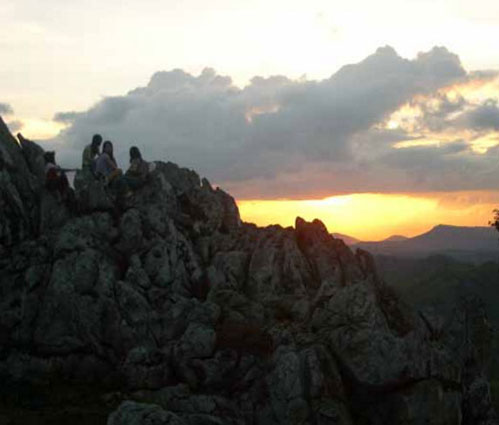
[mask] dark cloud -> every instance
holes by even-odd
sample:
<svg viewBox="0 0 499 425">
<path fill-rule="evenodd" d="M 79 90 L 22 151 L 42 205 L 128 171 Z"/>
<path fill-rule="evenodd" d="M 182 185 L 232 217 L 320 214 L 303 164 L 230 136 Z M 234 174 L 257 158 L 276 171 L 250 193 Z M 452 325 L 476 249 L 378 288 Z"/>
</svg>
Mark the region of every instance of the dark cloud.
<svg viewBox="0 0 499 425">
<path fill-rule="evenodd" d="M 135 89 L 123 96 L 105 98 L 87 111 L 56 114 L 57 120 L 72 123 L 59 137 L 67 149 L 58 157 L 69 163 L 80 157 L 81 150 L 95 132 L 114 142 L 119 162 L 125 164 L 128 147 L 133 144 L 139 146 L 146 158 L 171 160 L 192 168 L 241 197 L 295 197 L 351 191 L 431 190 L 436 184 L 457 188 L 458 183 L 450 169 L 456 166 L 483 171 L 487 168 L 468 150 L 465 142 L 428 149 L 394 149 L 392 145 L 403 140 L 413 140 L 422 136 L 403 129 L 386 130 L 379 127 L 396 110 L 419 95 L 429 96 L 443 87 L 467 81 L 470 77 L 463 69 L 457 56 L 440 47 L 419 55 L 413 60 L 402 59 L 391 47 L 383 47 L 359 63 L 345 66 L 329 78 L 321 81 L 293 80 L 280 76 L 266 78 L 256 77 L 243 89 L 234 86 L 229 77 L 218 75 L 213 69 L 205 69 L 197 78 L 181 70 L 155 73 L 147 86 Z M 446 122 L 452 113 L 467 106 L 465 100 L 451 100 L 442 96 L 438 110 L 426 110 L 426 120 L 422 127 L 434 127 Z M 438 178 L 441 171 L 448 180 Z"/>
<path fill-rule="evenodd" d="M 408 102 L 411 106 L 420 112 L 419 116 L 404 128 L 409 129 L 413 132 L 444 132 L 448 130 L 470 130 L 478 132 L 497 130 L 499 126 L 499 110 L 496 99 L 488 99 L 480 102 L 468 100 L 455 89 L 451 96 L 446 89 L 421 98 L 417 97 Z M 460 82 L 461 86 L 469 84 L 471 88 L 492 82 L 499 82 L 499 71 L 486 70 L 469 72 Z"/>
<path fill-rule="evenodd" d="M 452 116 L 463 112 L 466 108 L 470 106 L 469 102 L 462 96 L 451 99 L 448 94 L 437 92 L 431 97 L 420 100 L 410 101 L 410 105 L 420 110 L 421 114 L 412 131 L 423 132 L 429 131 L 434 132 L 442 132 L 448 129 L 456 126 L 455 121 Z"/>
<path fill-rule="evenodd" d="M 476 132 L 478 136 L 484 132 L 499 131 L 499 109 L 497 99 L 487 99 L 479 103 L 473 104 L 461 96 L 452 100 L 445 94 L 437 93 L 429 99 L 412 102 L 412 106 L 418 108 L 421 114 L 416 121 L 413 131 L 426 132 L 424 131 L 439 132 L 444 132 L 447 130 L 470 130 Z"/>
<path fill-rule="evenodd" d="M 463 114 L 458 121 L 462 127 L 469 128 L 480 131 L 485 130 L 492 130 L 499 131 L 499 108 L 495 99 L 489 99 L 482 104 Z"/>
<path fill-rule="evenodd" d="M 12 108 L 9 104 L 0 102 L 0 114 L 9 115 L 14 113 L 13 109 Z"/>
</svg>

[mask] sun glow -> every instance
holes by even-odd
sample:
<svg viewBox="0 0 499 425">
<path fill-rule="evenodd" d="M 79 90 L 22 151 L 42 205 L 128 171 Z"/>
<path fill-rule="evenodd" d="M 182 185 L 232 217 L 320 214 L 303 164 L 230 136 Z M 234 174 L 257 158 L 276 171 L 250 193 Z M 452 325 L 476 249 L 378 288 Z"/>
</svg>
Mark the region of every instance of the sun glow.
<svg viewBox="0 0 499 425">
<path fill-rule="evenodd" d="M 254 107 L 247 111 L 245 115 L 246 120 L 248 124 L 252 124 L 254 117 L 260 115 L 277 113 L 279 111 L 280 107 L 279 105 L 268 105 L 264 106 Z"/>
<path fill-rule="evenodd" d="M 480 102 L 492 98 L 498 98 L 499 92 L 499 76 L 494 78 L 479 78 L 463 83 L 450 86 L 443 90 L 451 100 L 455 100 L 460 97 L 464 97 L 468 100 L 474 102 Z"/>
<path fill-rule="evenodd" d="M 23 135 L 29 139 L 36 140 L 44 140 L 49 139 L 56 136 L 62 129 L 66 127 L 64 124 L 48 120 L 36 119 L 21 119 L 22 123 L 22 127 L 20 131 Z"/>
<path fill-rule="evenodd" d="M 482 154 L 486 154 L 489 149 L 499 145 L 499 136 L 496 134 L 490 134 L 483 137 L 477 139 L 472 142 L 472 149 L 477 153 Z"/>
<path fill-rule="evenodd" d="M 441 144 L 441 140 L 428 139 L 426 138 L 421 138 L 421 139 L 402 141 L 397 143 L 393 145 L 393 148 L 397 149 L 401 149 L 414 147 L 421 146 L 438 146 Z"/>
<path fill-rule="evenodd" d="M 427 194 L 418 196 L 402 194 L 376 194 L 368 193 L 337 196 L 314 200 L 239 200 L 238 204 L 242 219 L 263 226 L 273 224 L 279 224 L 283 226 L 293 226 L 297 215 L 309 221 L 318 218 L 324 222 L 330 232 L 344 233 L 362 240 L 380 240 L 395 234 L 413 236 L 423 233 L 439 223 L 467 226 L 486 226 L 499 199 L 499 193 L 493 196 L 479 192 L 464 192 L 460 193 Z"/>
</svg>

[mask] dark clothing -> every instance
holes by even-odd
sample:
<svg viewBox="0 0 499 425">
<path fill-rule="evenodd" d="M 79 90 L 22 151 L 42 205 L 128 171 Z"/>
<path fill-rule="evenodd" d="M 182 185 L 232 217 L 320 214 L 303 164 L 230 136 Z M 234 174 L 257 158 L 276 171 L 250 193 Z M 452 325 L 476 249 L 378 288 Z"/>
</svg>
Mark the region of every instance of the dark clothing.
<svg viewBox="0 0 499 425">
<path fill-rule="evenodd" d="M 145 184 L 149 173 L 149 164 L 141 158 L 136 158 L 131 161 L 130 166 L 125 175 L 125 179 L 129 188 L 133 190 L 139 189 L 141 187 Z"/>
<path fill-rule="evenodd" d="M 50 163 L 46 165 L 46 173 L 45 186 L 47 190 L 52 191 L 58 191 L 63 196 L 67 195 L 70 189 L 69 182 L 66 175 L 62 170 L 54 164 Z"/>
<path fill-rule="evenodd" d="M 49 192 L 54 193 L 58 193 L 62 200 L 72 212 L 77 212 L 77 205 L 73 189 L 71 188 L 67 177 L 65 173 L 58 166 L 53 163 L 47 163 L 45 170 L 45 187 Z"/>
<path fill-rule="evenodd" d="M 130 166 L 126 173 L 127 176 L 135 178 L 141 180 L 145 181 L 149 172 L 149 164 L 141 158 L 136 158 L 131 161 Z"/>
</svg>

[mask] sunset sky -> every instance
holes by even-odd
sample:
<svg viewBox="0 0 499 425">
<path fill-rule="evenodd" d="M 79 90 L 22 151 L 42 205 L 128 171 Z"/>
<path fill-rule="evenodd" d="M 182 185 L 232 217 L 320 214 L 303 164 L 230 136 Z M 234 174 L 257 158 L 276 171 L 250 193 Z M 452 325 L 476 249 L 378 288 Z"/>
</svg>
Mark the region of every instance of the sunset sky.
<svg viewBox="0 0 499 425">
<path fill-rule="evenodd" d="M 345 233 L 363 240 L 383 239 L 393 234 L 417 235 L 440 223 L 486 226 L 499 202 L 499 3 L 495 0 L 428 0 L 328 1 L 156 0 L 117 1 L 8 0 L 0 2 L 0 114 L 14 133 L 19 131 L 48 148 L 56 148 L 59 162 L 67 167 L 78 164 L 84 146 L 96 131 L 114 142 L 120 164 L 125 168 L 129 145 L 138 144 L 147 160 L 170 160 L 191 168 L 236 197 L 243 219 L 261 224 L 293 225 L 296 216 L 322 219 L 332 232 Z"/>
</svg>

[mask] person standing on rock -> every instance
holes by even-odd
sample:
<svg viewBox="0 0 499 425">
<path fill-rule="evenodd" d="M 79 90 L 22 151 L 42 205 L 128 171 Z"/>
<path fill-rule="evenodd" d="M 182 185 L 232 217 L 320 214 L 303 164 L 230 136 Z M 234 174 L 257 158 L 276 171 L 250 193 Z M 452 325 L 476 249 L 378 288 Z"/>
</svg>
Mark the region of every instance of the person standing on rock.
<svg viewBox="0 0 499 425">
<path fill-rule="evenodd" d="M 95 134 L 92 139 L 91 144 L 87 145 L 83 151 L 82 160 L 82 169 L 87 171 L 91 171 L 94 175 L 96 166 L 96 159 L 99 155 L 99 151 L 102 140 L 102 136 L 99 134 Z"/>
</svg>

